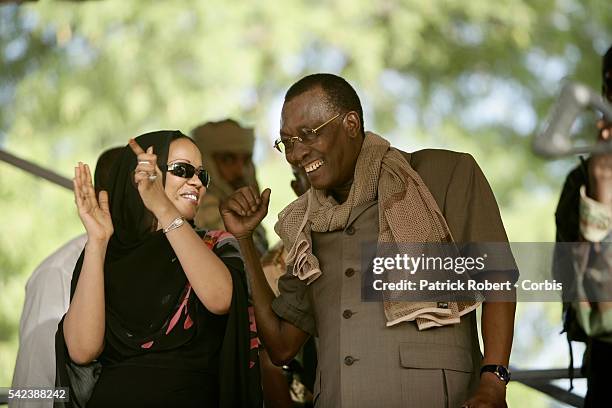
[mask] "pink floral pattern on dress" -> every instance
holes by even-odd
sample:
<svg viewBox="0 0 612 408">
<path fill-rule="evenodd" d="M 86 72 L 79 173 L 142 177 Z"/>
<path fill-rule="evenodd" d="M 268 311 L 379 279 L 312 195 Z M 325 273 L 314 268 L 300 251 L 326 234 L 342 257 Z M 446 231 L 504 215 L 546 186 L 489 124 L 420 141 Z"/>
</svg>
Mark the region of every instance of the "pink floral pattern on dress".
<svg viewBox="0 0 612 408">
<path fill-rule="evenodd" d="M 147 349 L 151 348 L 154 343 L 154 341 L 148 341 L 150 342 L 143 343 L 140 348 Z"/>
<path fill-rule="evenodd" d="M 192 287 L 188 282 L 186 286 L 185 294 L 178 309 L 169 321 L 165 334 L 166 336 L 174 329 L 181 317 L 182 313 L 186 315 L 183 325 L 183 329 L 186 330 L 190 329 L 194 324 L 194 322 L 190 315 L 187 307 Z M 212 250 L 219 241 L 234 237 L 226 231 L 211 230 L 203 237 L 203 241 L 208 248 Z M 259 340 L 256 336 L 256 328 L 254 317 L 253 308 L 249 306 L 249 314 L 250 330 L 255 337 L 251 339 L 250 349 L 257 348 L 260 344 Z M 144 349 L 149 349 L 154 345 L 154 340 L 143 343 L 140 347 Z M 255 364 L 252 360 L 249 364 L 251 369 Z"/>
</svg>

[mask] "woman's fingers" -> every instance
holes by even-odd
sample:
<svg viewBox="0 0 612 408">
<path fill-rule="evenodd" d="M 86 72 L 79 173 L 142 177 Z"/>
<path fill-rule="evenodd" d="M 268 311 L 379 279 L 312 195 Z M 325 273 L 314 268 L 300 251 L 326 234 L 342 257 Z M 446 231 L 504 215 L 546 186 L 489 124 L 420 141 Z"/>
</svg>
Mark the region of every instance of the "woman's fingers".
<svg viewBox="0 0 612 408">
<path fill-rule="evenodd" d="M 140 159 L 141 156 L 146 154 L 147 155 L 153 155 L 153 146 L 148 147 L 146 153 L 139 144 L 132 138 L 133 139 L 129 139 L 128 144 L 136 156 Z"/>
<path fill-rule="evenodd" d="M 88 201 L 92 208 L 98 206 L 98 204 L 96 196 L 94 187 L 92 181 L 91 173 L 88 165 L 84 164 L 85 187 L 86 196 Z"/>
<path fill-rule="evenodd" d="M 156 165 L 157 157 L 155 154 L 145 153 L 141 153 L 143 154 L 137 155 L 138 164 L 149 164 L 154 166 Z"/>
<path fill-rule="evenodd" d="M 86 194 L 84 190 L 84 178 L 82 164 L 80 161 L 75 169 L 75 178 L 77 185 L 77 189 L 76 193 L 77 193 L 83 207 L 87 204 L 86 195 Z"/>
<path fill-rule="evenodd" d="M 156 166 L 155 166 L 151 164 L 147 161 L 139 161 L 139 164 L 137 165 L 135 169 L 135 173 L 142 172 L 144 172 L 148 174 L 155 174 L 156 170 Z"/>
<path fill-rule="evenodd" d="M 137 165 L 134 171 L 134 180 L 137 185 L 146 180 L 150 182 L 155 181 L 156 179 L 161 173 L 157 166 L 157 157 L 153 152 L 153 146 L 149 146 L 145 152 L 142 148 L 134 139 L 130 139 L 128 143 L 137 158 Z"/>
<path fill-rule="evenodd" d="M 141 147 L 134 139 L 130 139 L 128 143 L 131 149 L 136 156 L 139 164 L 149 164 L 155 167 L 156 166 L 157 156 L 153 152 L 153 146 L 148 146 L 146 153 Z"/>
<path fill-rule="evenodd" d="M 93 188 L 93 184 L 90 170 L 88 165 L 84 163 L 85 181 L 86 182 L 88 187 L 91 185 Z"/>
<path fill-rule="evenodd" d="M 145 153 L 145 152 L 136 141 L 132 138 L 130 140 L 129 138 L 128 144 L 133 152 L 137 156 L 141 154 Z"/>
<path fill-rule="evenodd" d="M 101 209 L 106 213 L 110 213 L 109 207 L 109 203 L 108 194 L 106 191 L 102 190 L 99 194 L 99 204 Z"/>
<path fill-rule="evenodd" d="M 81 211 L 89 212 L 99 205 L 95 196 L 95 191 L 92 182 L 91 173 L 88 165 L 79 162 L 75 170 L 75 176 L 73 182 L 74 187 L 75 201 L 80 212 Z"/>
<path fill-rule="evenodd" d="M 74 193 L 75 201 L 76 205 L 79 210 L 83 207 L 83 202 L 80 190 L 80 185 L 78 181 L 77 182 L 78 167 L 75 167 L 75 176 L 73 179 Z"/>
<path fill-rule="evenodd" d="M 142 170 L 140 171 L 136 171 L 135 175 L 134 176 L 134 180 L 137 185 L 140 185 L 141 182 L 145 180 L 148 180 L 150 173 Z"/>
</svg>

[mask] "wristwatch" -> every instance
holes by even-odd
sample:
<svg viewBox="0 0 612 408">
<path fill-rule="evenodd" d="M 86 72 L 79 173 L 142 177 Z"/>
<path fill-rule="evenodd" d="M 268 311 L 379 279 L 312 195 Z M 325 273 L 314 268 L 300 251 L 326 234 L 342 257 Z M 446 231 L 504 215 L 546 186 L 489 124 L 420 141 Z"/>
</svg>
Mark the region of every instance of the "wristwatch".
<svg viewBox="0 0 612 408">
<path fill-rule="evenodd" d="M 499 365 L 484 365 L 480 371 L 480 376 L 485 372 L 490 372 L 494 374 L 502 381 L 506 384 L 510 381 L 511 375 L 510 371 L 505 366 Z"/>
</svg>

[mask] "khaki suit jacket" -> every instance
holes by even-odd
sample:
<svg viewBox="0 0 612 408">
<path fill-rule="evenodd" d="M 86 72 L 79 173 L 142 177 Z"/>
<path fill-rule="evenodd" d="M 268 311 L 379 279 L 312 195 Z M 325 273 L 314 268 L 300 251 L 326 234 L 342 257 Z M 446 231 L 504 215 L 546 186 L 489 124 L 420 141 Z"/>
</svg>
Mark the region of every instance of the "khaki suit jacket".
<svg viewBox="0 0 612 408">
<path fill-rule="evenodd" d="M 481 357 L 474 312 L 462 317 L 459 324 L 419 331 L 413 322 L 386 327 L 382 302 L 362 302 L 362 274 L 372 259 L 364 259 L 365 247 L 376 243 L 378 235 L 378 207 L 375 201 L 353 209 L 345 230 L 312 234 L 313 252 L 319 260 L 322 275 L 309 286 L 291 274 L 291 266 L 279 281 L 280 296 L 273 301 L 273 309 L 278 315 L 319 339 L 317 377 L 315 385 L 315 407 L 459 407 L 478 386 Z M 441 150 L 425 150 L 403 155 L 419 174 L 432 193 L 447 222 L 456 242 L 507 241 L 499 211 L 489 184 L 471 155 Z"/>
</svg>

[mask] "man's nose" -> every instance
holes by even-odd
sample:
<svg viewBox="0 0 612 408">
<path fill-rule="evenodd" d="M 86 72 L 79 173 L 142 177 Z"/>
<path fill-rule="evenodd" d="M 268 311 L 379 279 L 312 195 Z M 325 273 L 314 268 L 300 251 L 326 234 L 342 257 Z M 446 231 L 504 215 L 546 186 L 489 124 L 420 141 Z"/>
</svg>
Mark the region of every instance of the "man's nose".
<svg viewBox="0 0 612 408">
<path fill-rule="evenodd" d="M 286 157 L 289 162 L 299 167 L 300 167 L 301 161 L 306 157 L 309 152 L 309 148 L 301 142 L 295 141 L 292 149 Z"/>
</svg>

